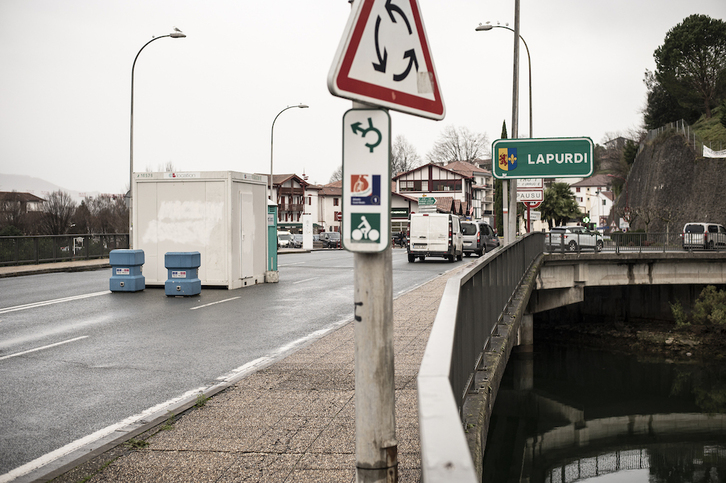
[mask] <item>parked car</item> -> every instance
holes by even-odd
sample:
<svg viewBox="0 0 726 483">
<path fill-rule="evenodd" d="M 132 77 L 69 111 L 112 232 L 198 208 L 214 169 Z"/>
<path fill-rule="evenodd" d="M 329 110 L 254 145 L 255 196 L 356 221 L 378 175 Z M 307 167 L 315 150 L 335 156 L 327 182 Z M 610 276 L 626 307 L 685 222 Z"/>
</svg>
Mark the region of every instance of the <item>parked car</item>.
<svg viewBox="0 0 726 483">
<path fill-rule="evenodd" d="M 409 227 L 409 243 L 407 249 L 408 261 L 412 263 L 418 257 L 421 261 L 428 257 L 443 257 L 452 262 L 456 259 L 461 260 L 463 256 L 463 237 L 459 217 L 453 214 L 433 213 L 419 213 L 411 215 Z"/>
<path fill-rule="evenodd" d="M 293 234 L 293 248 L 302 248 L 303 244 L 303 235 L 301 234 Z"/>
<path fill-rule="evenodd" d="M 568 226 L 566 227 L 553 227 L 547 237 L 545 242 L 549 250 L 561 250 L 578 251 L 584 249 L 592 249 L 596 251 L 601 251 L 603 247 L 603 241 L 602 236 L 599 232 L 589 230 L 583 226 Z"/>
<path fill-rule="evenodd" d="M 324 232 L 319 234 L 319 238 L 322 243 L 323 248 L 341 248 L 341 237 L 339 232 Z"/>
<path fill-rule="evenodd" d="M 291 233 L 287 231 L 277 231 L 277 248 L 293 248 L 293 237 Z"/>
<path fill-rule="evenodd" d="M 684 227 L 681 236 L 683 249 L 701 248 L 706 249 L 713 249 L 719 246 L 726 246 L 726 230 L 722 225 L 713 223 L 702 223 L 687 223 Z"/>
<path fill-rule="evenodd" d="M 468 256 L 473 253 L 481 256 L 488 251 L 500 246 L 500 242 L 498 237 L 491 226 L 487 223 L 482 221 L 474 221 L 470 222 L 462 222 L 461 226 L 463 237 L 463 249 L 464 255 Z"/>
</svg>

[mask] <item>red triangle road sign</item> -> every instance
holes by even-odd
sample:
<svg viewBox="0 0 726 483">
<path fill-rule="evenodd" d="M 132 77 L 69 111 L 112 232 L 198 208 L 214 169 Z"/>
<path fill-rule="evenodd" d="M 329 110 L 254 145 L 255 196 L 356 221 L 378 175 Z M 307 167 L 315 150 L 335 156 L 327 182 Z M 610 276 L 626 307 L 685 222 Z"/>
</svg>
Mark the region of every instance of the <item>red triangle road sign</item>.
<svg viewBox="0 0 726 483">
<path fill-rule="evenodd" d="M 419 6 L 417 0 L 355 0 L 350 17 L 328 76 L 328 88 L 333 95 L 441 121 L 445 115 L 445 109 Z"/>
</svg>

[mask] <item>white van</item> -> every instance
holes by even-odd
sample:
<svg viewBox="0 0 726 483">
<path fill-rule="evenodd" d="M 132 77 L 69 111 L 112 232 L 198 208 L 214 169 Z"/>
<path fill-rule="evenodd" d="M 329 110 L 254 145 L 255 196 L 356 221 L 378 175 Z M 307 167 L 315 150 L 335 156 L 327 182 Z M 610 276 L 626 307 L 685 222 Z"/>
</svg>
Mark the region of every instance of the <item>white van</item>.
<svg viewBox="0 0 726 483">
<path fill-rule="evenodd" d="M 423 213 L 421 214 L 412 214 L 409 221 L 408 262 L 414 262 L 417 257 L 422 261 L 427 257 L 442 257 L 447 259 L 452 263 L 455 259 L 462 260 L 463 254 L 463 237 L 458 216 L 451 214 Z"/>
<path fill-rule="evenodd" d="M 681 234 L 683 249 L 691 249 L 696 248 L 711 249 L 726 246 L 726 228 L 720 224 L 712 223 L 686 223 Z"/>
<path fill-rule="evenodd" d="M 293 248 L 293 235 L 288 231 L 277 231 L 277 248 Z"/>
</svg>

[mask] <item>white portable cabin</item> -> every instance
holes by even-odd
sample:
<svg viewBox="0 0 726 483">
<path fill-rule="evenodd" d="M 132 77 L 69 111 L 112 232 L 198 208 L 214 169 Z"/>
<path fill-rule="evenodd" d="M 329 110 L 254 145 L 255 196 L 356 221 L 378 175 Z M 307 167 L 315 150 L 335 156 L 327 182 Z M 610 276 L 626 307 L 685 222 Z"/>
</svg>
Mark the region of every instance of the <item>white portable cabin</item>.
<svg viewBox="0 0 726 483">
<path fill-rule="evenodd" d="M 178 172 L 150 173 L 134 173 L 133 200 L 133 249 L 143 249 L 145 256 L 143 271 L 147 286 L 164 285 L 168 275 L 164 260 L 166 252 L 200 252 L 202 261 L 197 275 L 205 286 L 226 286 L 229 290 L 265 282 L 266 269 L 267 229 L 267 176 L 232 172 Z"/>
</svg>

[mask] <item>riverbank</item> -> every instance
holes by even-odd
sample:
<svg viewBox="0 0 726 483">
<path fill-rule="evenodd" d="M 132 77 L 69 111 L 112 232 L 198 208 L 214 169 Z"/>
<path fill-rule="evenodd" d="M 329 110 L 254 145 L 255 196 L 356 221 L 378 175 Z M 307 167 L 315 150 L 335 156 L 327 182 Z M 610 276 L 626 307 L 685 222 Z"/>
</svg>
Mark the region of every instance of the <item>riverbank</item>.
<svg viewBox="0 0 726 483">
<path fill-rule="evenodd" d="M 726 361 L 726 327 L 718 326 L 695 326 L 676 327 L 672 322 L 619 322 L 597 323 L 573 322 L 535 322 L 535 343 L 578 344 L 585 347 L 610 350 L 630 354 L 663 358 L 668 361 L 683 362 L 690 360 L 706 363 L 721 363 Z"/>
</svg>

